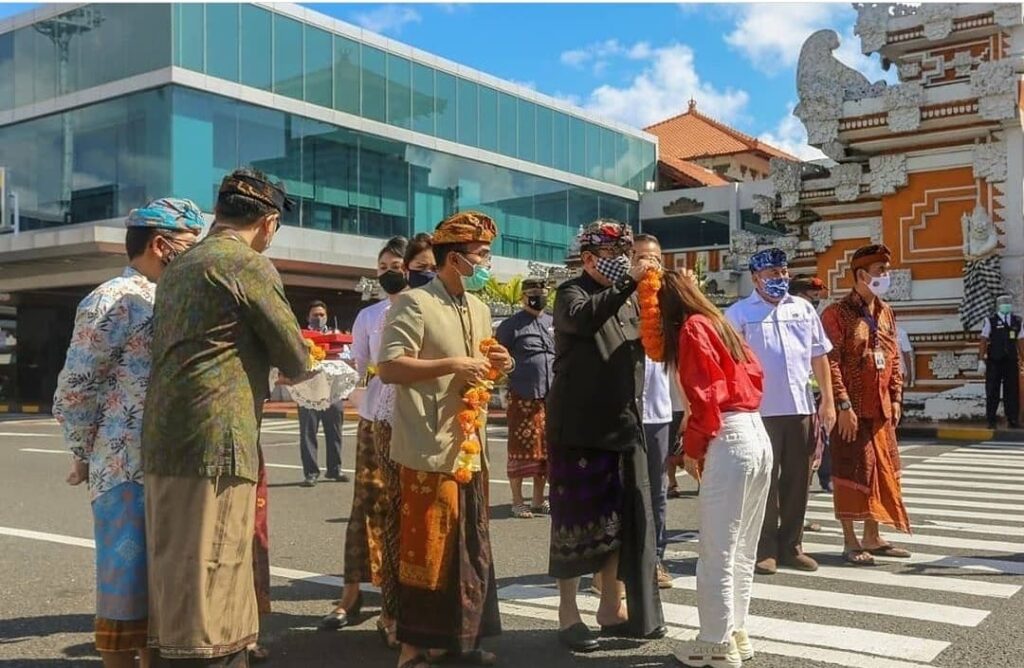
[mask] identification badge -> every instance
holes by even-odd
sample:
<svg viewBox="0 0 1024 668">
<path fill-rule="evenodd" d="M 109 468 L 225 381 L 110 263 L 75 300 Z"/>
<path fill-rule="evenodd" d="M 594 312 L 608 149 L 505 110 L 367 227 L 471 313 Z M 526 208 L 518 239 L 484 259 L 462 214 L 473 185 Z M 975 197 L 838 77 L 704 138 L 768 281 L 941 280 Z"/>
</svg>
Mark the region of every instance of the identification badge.
<svg viewBox="0 0 1024 668">
<path fill-rule="evenodd" d="M 885 357 L 882 351 L 877 350 L 873 352 L 874 363 L 877 370 L 883 370 L 885 367 Z"/>
<path fill-rule="evenodd" d="M 1010 340 L 1018 338 L 1017 337 L 1017 332 L 1013 330 L 1010 330 L 1009 335 Z"/>
</svg>

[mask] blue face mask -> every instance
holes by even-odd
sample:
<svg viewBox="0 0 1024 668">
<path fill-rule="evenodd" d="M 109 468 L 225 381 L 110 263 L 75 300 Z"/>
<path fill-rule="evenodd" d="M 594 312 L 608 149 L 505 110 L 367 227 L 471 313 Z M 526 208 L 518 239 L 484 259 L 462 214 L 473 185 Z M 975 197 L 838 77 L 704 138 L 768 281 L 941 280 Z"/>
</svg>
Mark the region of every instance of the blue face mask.
<svg viewBox="0 0 1024 668">
<path fill-rule="evenodd" d="M 999 304 L 997 308 L 999 313 L 1003 315 L 1009 315 L 1012 311 L 1012 304 Z"/>
<path fill-rule="evenodd" d="M 408 283 L 411 288 L 418 288 L 426 285 L 432 281 L 436 276 L 436 272 L 424 270 L 409 270 Z"/>
<path fill-rule="evenodd" d="M 461 276 L 462 284 L 467 291 L 474 292 L 482 290 L 487 284 L 491 277 L 490 269 L 482 264 L 473 265 L 473 273 L 469 276 Z M 467 263 L 470 262 L 462 256 Z"/>
<path fill-rule="evenodd" d="M 789 278 L 770 278 L 764 280 L 762 291 L 769 299 L 776 300 L 780 300 L 788 293 L 790 280 Z"/>
</svg>

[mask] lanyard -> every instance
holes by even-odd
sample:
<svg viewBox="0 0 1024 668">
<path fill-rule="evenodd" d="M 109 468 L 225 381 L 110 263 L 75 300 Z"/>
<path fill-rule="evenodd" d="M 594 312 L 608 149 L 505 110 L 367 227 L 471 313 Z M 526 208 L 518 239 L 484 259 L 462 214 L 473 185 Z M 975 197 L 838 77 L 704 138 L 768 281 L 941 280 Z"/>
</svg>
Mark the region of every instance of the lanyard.
<svg viewBox="0 0 1024 668">
<path fill-rule="evenodd" d="M 869 344 L 872 350 L 876 350 L 878 347 L 878 321 L 875 317 L 871 315 L 866 305 L 862 305 L 862 315 L 869 327 L 870 335 Z"/>
</svg>

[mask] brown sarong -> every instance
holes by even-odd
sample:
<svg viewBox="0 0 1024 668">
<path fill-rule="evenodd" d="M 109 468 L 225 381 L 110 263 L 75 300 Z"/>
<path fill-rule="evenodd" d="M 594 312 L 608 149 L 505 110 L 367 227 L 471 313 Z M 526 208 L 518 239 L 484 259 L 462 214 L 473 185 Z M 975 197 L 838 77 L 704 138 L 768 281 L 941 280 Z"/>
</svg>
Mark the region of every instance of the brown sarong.
<svg viewBox="0 0 1024 668">
<path fill-rule="evenodd" d="M 384 485 L 374 442 L 372 421 L 360 418 L 357 429 L 356 456 L 352 509 L 345 535 L 344 560 L 344 580 L 346 584 L 370 582 L 376 585 L 380 585 L 381 556 L 383 536 L 384 496 Z"/>
<path fill-rule="evenodd" d="M 373 424 L 374 439 L 384 484 L 384 500 L 383 537 L 381 555 L 380 585 L 382 601 L 382 615 L 394 620 L 397 615 L 399 573 L 399 524 L 401 497 L 399 466 L 390 459 L 391 425 L 385 421 L 378 421 Z"/>
<path fill-rule="evenodd" d="M 253 551 L 256 498 L 256 484 L 236 477 L 210 478 L 163 476 L 147 473 L 145 486 L 147 547 L 149 566 L 149 645 L 159 649 L 161 656 L 172 659 L 205 659 L 226 656 L 244 649 L 256 640 L 259 627 L 253 573 Z"/>
<path fill-rule="evenodd" d="M 95 621 L 95 637 L 96 649 L 101 652 L 120 652 L 145 649 L 147 645 L 147 637 L 148 623 L 147 619 L 137 620 L 113 620 L 97 617 Z"/>
<path fill-rule="evenodd" d="M 545 399 L 530 399 L 519 397 L 510 392 L 507 410 L 508 438 L 508 452 L 507 473 L 509 478 L 517 479 L 547 476 L 547 450 L 545 436 Z"/>
<path fill-rule="evenodd" d="M 399 641 L 423 648 L 443 649 L 452 652 L 467 652 L 478 648 L 481 638 L 500 634 L 501 628 L 488 525 L 486 473 L 477 473 L 469 484 L 459 485 L 450 475 L 416 471 L 402 467 L 400 471 L 401 494 L 397 636 Z"/>
<path fill-rule="evenodd" d="M 910 532 L 909 518 L 902 497 L 900 482 L 901 468 L 896 436 L 891 421 L 862 418 L 858 422 L 858 430 L 854 442 L 846 442 L 841 439 L 837 428 L 833 429 L 830 439 L 832 463 L 833 500 L 837 519 L 854 521 L 873 520 L 906 533 Z"/>
</svg>

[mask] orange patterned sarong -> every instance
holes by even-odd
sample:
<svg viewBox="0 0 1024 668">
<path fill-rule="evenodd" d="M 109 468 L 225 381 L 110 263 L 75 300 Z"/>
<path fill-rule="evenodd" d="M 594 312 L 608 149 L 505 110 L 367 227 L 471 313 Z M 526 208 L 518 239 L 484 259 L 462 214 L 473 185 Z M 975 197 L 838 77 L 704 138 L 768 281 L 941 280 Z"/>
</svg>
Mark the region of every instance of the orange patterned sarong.
<svg viewBox="0 0 1024 668">
<path fill-rule="evenodd" d="M 459 539 L 459 485 L 451 475 L 417 471 L 402 467 L 400 471 L 401 501 L 399 560 L 399 579 L 401 584 L 431 591 L 438 591 L 445 587 L 453 562 Z"/>
<path fill-rule="evenodd" d="M 857 435 L 853 443 L 842 442 L 835 427 L 831 437 L 833 500 L 837 519 L 855 521 L 872 520 L 910 534 L 910 524 L 900 485 L 900 463 L 894 428 L 888 420 L 881 421 L 862 418 L 859 422 Z M 862 470 L 863 483 L 853 476 L 844 476 L 843 471 Z M 852 465 L 849 460 L 856 460 L 857 466 Z"/>
</svg>

